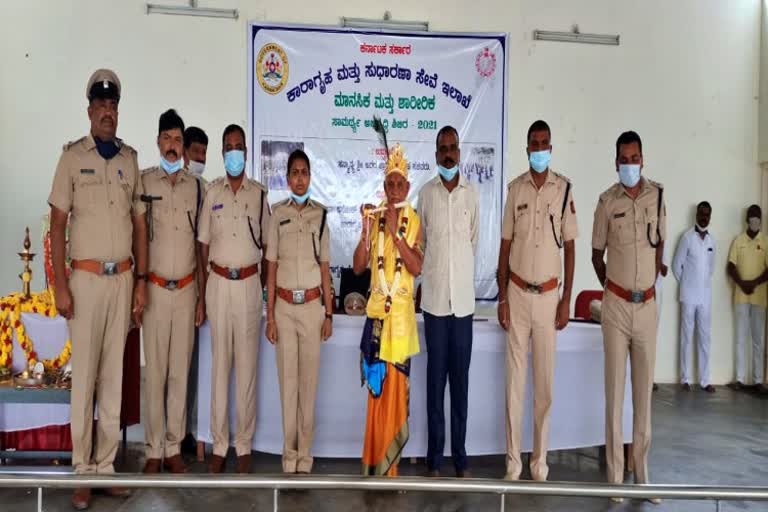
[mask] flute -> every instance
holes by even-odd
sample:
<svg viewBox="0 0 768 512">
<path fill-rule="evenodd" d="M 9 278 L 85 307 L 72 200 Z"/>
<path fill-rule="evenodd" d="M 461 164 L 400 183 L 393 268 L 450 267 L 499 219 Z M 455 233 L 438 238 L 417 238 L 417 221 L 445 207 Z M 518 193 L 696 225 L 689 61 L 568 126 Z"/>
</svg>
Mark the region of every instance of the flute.
<svg viewBox="0 0 768 512">
<path fill-rule="evenodd" d="M 386 205 L 381 207 L 365 211 L 366 215 L 371 215 L 377 213 L 383 212 L 387 210 L 387 206 Z M 397 203 L 393 206 L 396 208 L 400 208 L 404 207 L 408 205 L 408 201 L 404 201 Z"/>
<path fill-rule="evenodd" d="M 381 207 L 373 209 L 368 210 L 364 210 L 365 217 L 372 217 L 375 213 L 379 213 L 387 210 L 387 205 Z M 367 247 L 370 247 L 368 225 L 366 221 L 365 226 L 365 243 Z M 407 206 L 409 203 L 405 200 L 394 205 L 395 208 L 401 208 Z"/>
</svg>

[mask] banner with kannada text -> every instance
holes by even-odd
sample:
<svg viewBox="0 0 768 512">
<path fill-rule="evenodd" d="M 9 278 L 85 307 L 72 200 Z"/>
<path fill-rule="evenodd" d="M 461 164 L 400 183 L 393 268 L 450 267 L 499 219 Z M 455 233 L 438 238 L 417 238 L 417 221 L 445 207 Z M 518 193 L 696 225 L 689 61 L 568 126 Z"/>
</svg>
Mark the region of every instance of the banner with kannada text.
<svg viewBox="0 0 768 512">
<path fill-rule="evenodd" d="M 271 204 L 287 197 L 286 167 L 288 155 L 296 148 L 304 149 L 312 163 L 312 197 L 327 206 L 331 241 L 331 264 L 337 288 L 341 268 L 350 266 L 361 228 L 359 208 L 364 202 L 379 203 L 383 198 L 384 152 L 372 127 L 374 114 L 380 117 L 388 131 L 389 145 L 400 142 L 410 163 L 410 201 L 415 207 L 421 185 L 436 176 L 435 146 L 438 129 L 449 124 L 459 131 L 461 155 L 460 170 L 480 195 L 480 229 L 475 268 L 476 298 L 493 299 L 497 292 L 495 281 L 503 204 L 506 109 L 506 34 L 393 33 L 322 27 L 249 24 L 249 162 L 251 175 L 268 186 Z"/>
</svg>

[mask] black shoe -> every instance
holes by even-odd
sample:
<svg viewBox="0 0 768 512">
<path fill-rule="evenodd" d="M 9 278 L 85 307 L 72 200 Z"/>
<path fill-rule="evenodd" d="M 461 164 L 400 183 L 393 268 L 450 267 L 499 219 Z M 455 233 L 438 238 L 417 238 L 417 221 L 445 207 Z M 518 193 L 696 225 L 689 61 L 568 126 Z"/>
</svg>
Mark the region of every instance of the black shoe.
<svg viewBox="0 0 768 512">
<path fill-rule="evenodd" d="M 653 383 L 652 390 L 653 391 L 658 391 L 659 387 L 657 383 Z"/>
<path fill-rule="evenodd" d="M 715 387 L 712 385 L 710 384 L 703 388 L 703 389 L 705 392 L 710 393 L 715 393 L 716 391 Z"/>
<path fill-rule="evenodd" d="M 689 383 L 683 383 L 681 387 L 683 391 L 688 392 L 690 392 L 691 391 L 691 387 Z"/>
<path fill-rule="evenodd" d="M 739 381 L 735 381 L 730 383 L 726 386 L 735 391 L 740 391 L 745 389 L 745 385 L 741 382 Z"/>
<path fill-rule="evenodd" d="M 193 456 L 193 457 L 197 455 L 197 442 L 192 433 L 188 433 L 185 437 L 181 443 L 180 447 L 183 454 Z"/>
</svg>

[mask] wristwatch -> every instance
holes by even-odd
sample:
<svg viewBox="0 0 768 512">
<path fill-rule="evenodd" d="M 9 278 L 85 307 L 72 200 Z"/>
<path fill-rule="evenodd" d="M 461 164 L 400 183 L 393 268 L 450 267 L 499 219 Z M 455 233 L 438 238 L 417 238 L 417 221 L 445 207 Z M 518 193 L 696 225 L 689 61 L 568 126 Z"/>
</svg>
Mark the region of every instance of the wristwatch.
<svg viewBox="0 0 768 512">
<path fill-rule="evenodd" d="M 139 280 L 148 281 L 148 275 L 145 273 L 136 273 L 134 276 L 136 280 Z"/>
<path fill-rule="evenodd" d="M 325 318 L 328 319 L 333 320 L 333 315 L 332 313 L 328 313 L 326 312 L 325 314 Z"/>
</svg>

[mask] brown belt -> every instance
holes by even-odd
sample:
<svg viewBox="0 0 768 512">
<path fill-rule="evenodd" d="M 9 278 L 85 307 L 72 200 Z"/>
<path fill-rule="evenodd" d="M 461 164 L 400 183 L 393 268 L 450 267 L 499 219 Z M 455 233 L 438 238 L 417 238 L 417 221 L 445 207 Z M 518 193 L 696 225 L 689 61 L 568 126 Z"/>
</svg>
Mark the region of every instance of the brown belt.
<svg viewBox="0 0 768 512">
<path fill-rule="evenodd" d="M 528 283 L 515 273 L 510 270 L 509 279 L 520 288 L 530 293 L 537 294 L 541 294 L 556 289 L 559 283 L 557 278 L 553 278 L 543 283 L 539 284 Z"/>
<path fill-rule="evenodd" d="M 291 290 L 278 287 L 277 290 L 277 295 L 282 299 L 290 304 L 302 304 L 310 302 L 320 297 L 321 295 L 321 291 L 320 287 L 304 290 Z"/>
<path fill-rule="evenodd" d="M 655 297 L 655 288 L 653 286 L 646 290 L 633 291 L 624 289 L 615 283 L 607 279 L 605 283 L 605 288 L 617 296 L 628 302 L 640 304 L 647 302 Z"/>
<path fill-rule="evenodd" d="M 211 269 L 217 274 L 229 280 L 243 280 L 258 273 L 259 264 L 254 264 L 246 267 L 238 268 L 233 268 L 223 267 L 211 262 Z"/>
<path fill-rule="evenodd" d="M 189 284 L 194 281 L 194 272 L 178 280 L 171 280 L 163 278 L 152 272 L 150 272 L 148 276 L 149 281 L 162 288 L 169 290 L 180 290 Z"/>
<path fill-rule="evenodd" d="M 128 259 L 121 262 L 103 262 L 95 260 L 72 260 L 71 264 L 73 269 L 87 271 L 99 275 L 116 275 L 128 271 L 132 268 L 132 259 Z"/>
</svg>

